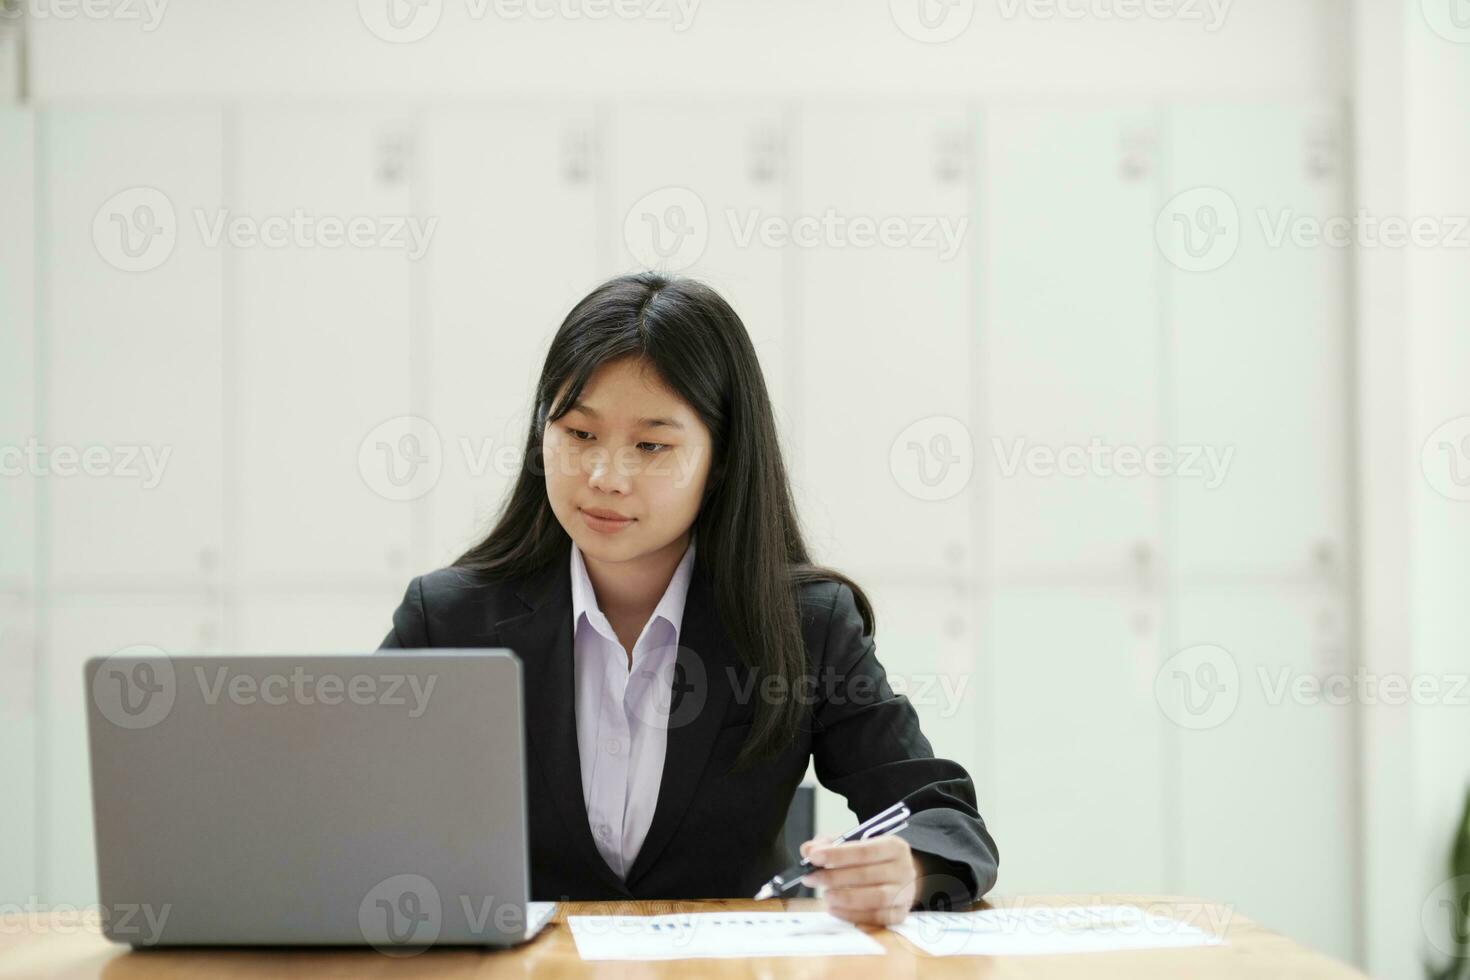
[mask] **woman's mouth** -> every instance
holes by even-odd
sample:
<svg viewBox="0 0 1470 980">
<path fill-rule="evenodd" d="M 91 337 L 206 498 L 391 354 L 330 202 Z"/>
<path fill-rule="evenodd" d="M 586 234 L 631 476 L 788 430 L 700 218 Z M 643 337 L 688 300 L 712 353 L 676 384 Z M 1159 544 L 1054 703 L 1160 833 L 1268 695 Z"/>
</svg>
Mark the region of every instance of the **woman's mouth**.
<svg viewBox="0 0 1470 980">
<path fill-rule="evenodd" d="M 623 529 L 634 523 L 636 519 L 621 515 L 614 511 L 598 508 L 578 509 L 585 524 L 590 528 L 601 533 L 614 533 Z"/>
</svg>

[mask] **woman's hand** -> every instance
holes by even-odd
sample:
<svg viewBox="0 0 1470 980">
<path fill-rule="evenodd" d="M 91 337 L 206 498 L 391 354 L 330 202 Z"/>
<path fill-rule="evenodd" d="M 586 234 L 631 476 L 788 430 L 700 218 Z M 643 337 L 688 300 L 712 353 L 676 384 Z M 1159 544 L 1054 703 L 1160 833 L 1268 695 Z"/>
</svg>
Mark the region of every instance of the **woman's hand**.
<svg viewBox="0 0 1470 980">
<path fill-rule="evenodd" d="M 894 834 L 884 836 L 833 844 L 830 837 L 820 836 L 800 845 L 801 856 L 821 868 L 804 876 L 803 883 L 824 888 L 823 896 L 827 910 L 834 916 L 856 923 L 883 925 L 898 923 L 904 919 L 915 902 L 918 882 L 925 871 L 906 840 Z"/>
</svg>

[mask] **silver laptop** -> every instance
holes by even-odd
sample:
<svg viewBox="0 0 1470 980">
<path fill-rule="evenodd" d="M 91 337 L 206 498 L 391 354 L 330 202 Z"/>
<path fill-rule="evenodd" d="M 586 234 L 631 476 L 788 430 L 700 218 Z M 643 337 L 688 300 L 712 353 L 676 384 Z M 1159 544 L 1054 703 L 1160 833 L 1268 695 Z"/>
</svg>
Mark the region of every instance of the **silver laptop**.
<svg viewBox="0 0 1470 980">
<path fill-rule="evenodd" d="M 371 945 L 388 952 L 410 953 L 442 944 L 506 945 L 532 938 L 552 914 L 554 904 L 530 902 L 520 664 L 508 650 L 423 651 L 389 655 L 167 656 L 148 647 L 87 661 L 85 673 L 102 929 L 111 940 L 134 945 Z"/>
</svg>

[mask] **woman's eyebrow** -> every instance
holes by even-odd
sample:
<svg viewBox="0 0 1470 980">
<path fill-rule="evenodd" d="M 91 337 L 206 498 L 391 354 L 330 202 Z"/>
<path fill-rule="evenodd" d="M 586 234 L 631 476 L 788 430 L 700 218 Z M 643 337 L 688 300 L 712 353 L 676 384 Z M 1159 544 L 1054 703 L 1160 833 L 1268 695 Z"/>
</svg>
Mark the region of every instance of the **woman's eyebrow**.
<svg viewBox="0 0 1470 980">
<path fill-rule="evenodd" d="M 635 423 L 636 428 L 670 427 L 680 430 L 685 429 L 681 422 L 671 418 L 657 417 L 637 419 Z M 594 419 L 600 418 L 599 413 L 590 407 L 579 401 L 570 406 L 569 411 L 578 411 Z"/>
</svg>

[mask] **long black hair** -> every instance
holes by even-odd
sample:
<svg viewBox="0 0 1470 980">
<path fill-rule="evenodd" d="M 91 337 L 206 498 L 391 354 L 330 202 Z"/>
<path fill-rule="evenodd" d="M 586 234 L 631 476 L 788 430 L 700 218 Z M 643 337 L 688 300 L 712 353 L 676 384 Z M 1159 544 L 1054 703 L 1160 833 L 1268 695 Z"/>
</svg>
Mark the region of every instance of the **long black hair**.
<svg viewBox="0 0 1470 980">
<path fill-rule="evenodd" d="M 453 565 L 495 579 L 530 575 L 564 554 L 570 538 L 551 510 L 540 453 L 545 426 L 568 412 L 599 365 L 630 356 L 654 366 L 661 380 L 693 409 L 712 435 L 713 456 L 702 502 L 693 527 L 697 542 L 695 561 L 712 581 L 720 618 L 746 665 L 759 677 L 780 676 L 780 690 L 798 692 L 808 664 L 799 619 L 798 591 L 804 583 L 830 579 L 850 586 L 869 634 L 876 628 L 872 608 L 864 592 L 844 574 L 811 562 L 797 520 L 768 393 L 753 345 L 739 316 L 715 290 L 696 280 L 647 272 L 616 277 L 597 287 L 570 311 L 552 341 L 539 378 L 521 471 L 488 536 L 460 556 Z M 736 766 L 774 754 L 792 741 L 802 721 L 802 698 L 757 700 L 753 726 Z"/>
</svg>

